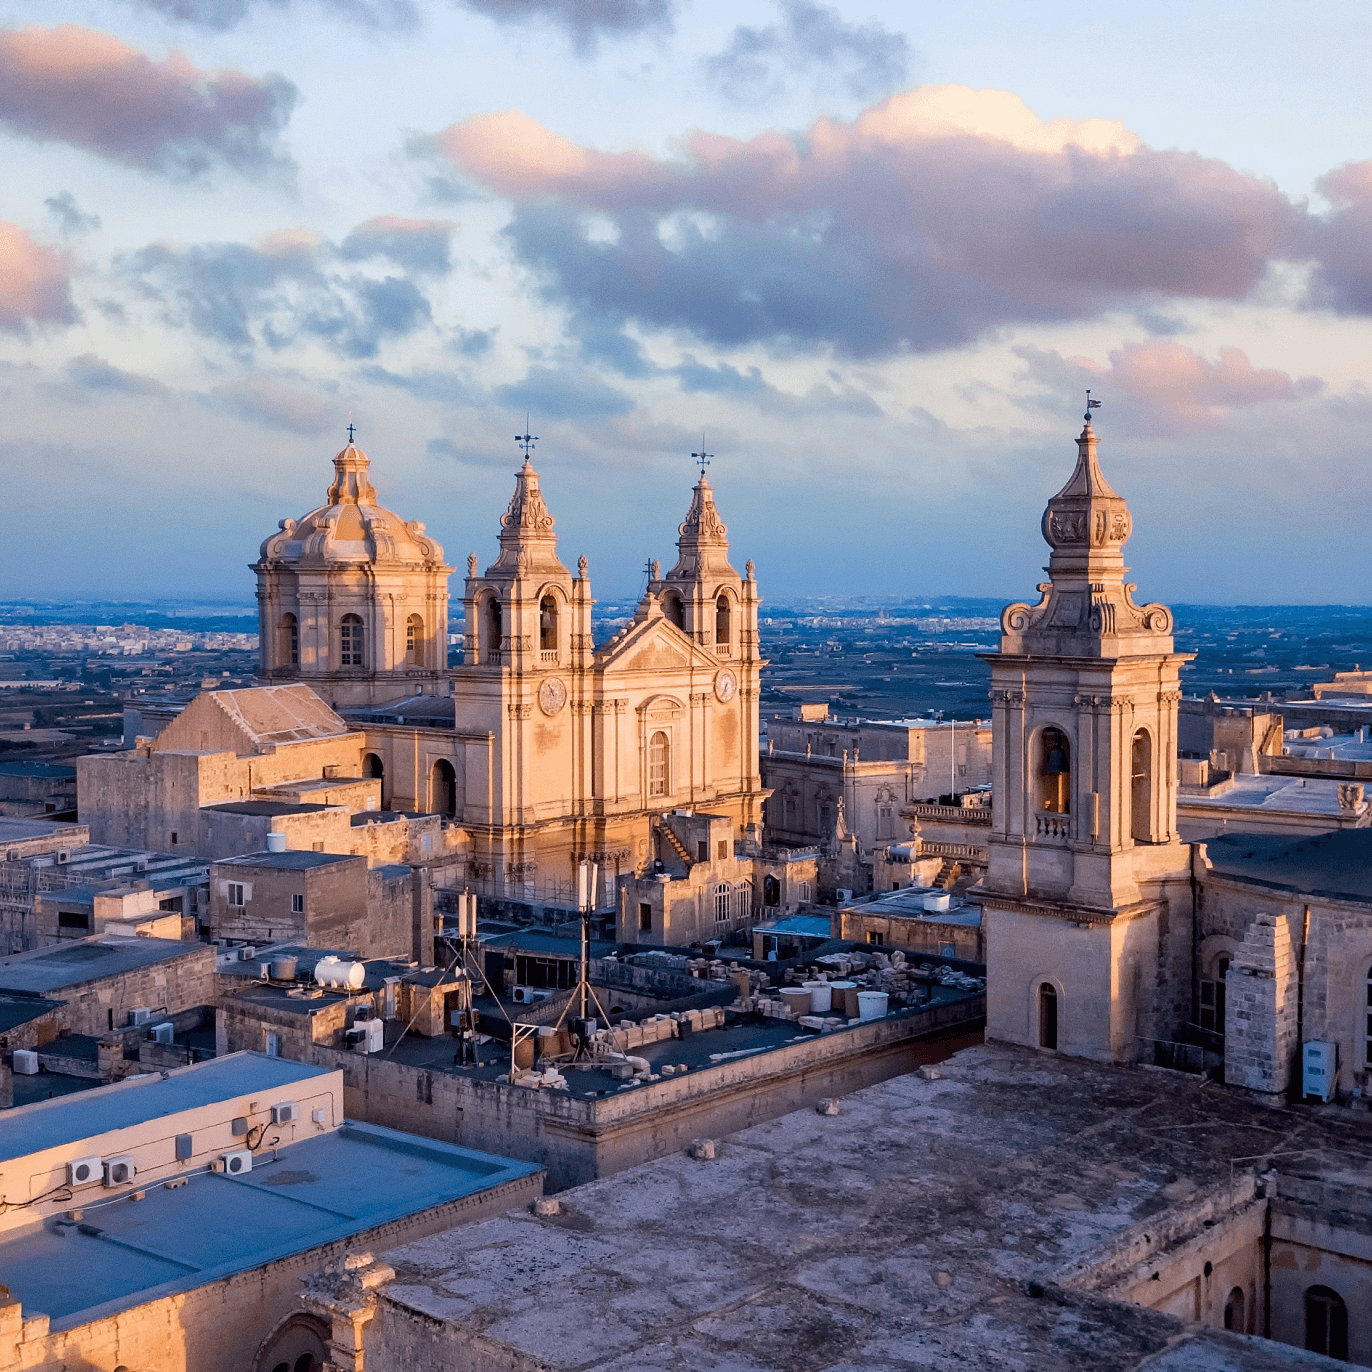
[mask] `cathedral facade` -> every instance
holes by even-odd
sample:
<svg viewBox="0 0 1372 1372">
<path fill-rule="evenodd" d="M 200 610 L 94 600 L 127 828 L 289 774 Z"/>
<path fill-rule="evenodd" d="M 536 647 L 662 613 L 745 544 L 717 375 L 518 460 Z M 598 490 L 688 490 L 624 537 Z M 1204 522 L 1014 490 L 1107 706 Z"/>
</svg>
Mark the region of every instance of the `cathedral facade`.
<svg viewBox="0 0 1372 1372">
<path fill-rule="evenodd" d="M 351 444 L 337 455 L 327 504 L 266 540 L 256 566 L 261 622 L 262 682 L 305 681 L 366 734 L 366 771 L 380 780 L 387 808 L 441 812 L 470 835 L 469 875 L 494 894 L 546 894 L 570 884 L 580 860 L 598 863 L 609 900 L 617 877 L 649 869 L 664 837 L 659 816 L 681 808 L 729 818 L 736 839 L 760 838 L 758 592 L 753 563 L 736 572 L 711 486 L 702 474 L 679 532 L 677 561 L 664 576 L 658 563 L 632 622 L 596 647 L 587 559 L 572 573 L 558 556 L 555 523 L 528 458 L 517 473 L 510 505 L 499 521 L 497 557 L 483 570 L 471 554 L 463 591 L 465 624 L 461 664 L 446 665 L 448 566 L 421 524 L 405 521 L 377 506 L 365 454 Z"/>
</svg>

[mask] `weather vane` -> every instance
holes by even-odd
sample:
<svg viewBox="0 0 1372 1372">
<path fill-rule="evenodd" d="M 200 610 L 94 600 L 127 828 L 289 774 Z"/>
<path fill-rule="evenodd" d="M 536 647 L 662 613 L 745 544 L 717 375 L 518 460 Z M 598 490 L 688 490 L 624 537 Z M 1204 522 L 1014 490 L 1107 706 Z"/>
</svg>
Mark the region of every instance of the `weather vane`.
<svg viewBox="0 0 1372 1372">
<path fill-rule="evenodd" d="M 1086 390 L 1086 412 L 1083 419 L 1089 424 L 1091 417 L 1091 410 L 1101 407 L 1102 401 L 1091 399 L 1091 391 L 1089 387 Z"/>
<path fill-rule="evenodd" d="M 701 451 L 692 453 L 692 459 L 699 465 L 701 480 L 704 480 L 705 474 L 705 468 L 709 465 L 711 460 L 714 455 L 704 451 L 704 433 L 702 433 L 702 438 Z"/>
<path fill-rule="evenodd" d="M 516 443 L 525 453 L 526 461 L 535 444 L 538 440 L 537 436 L 532 436 L 529 431 L 529 417 L 526 413 L 526 424 L 524 433 L 515 436 Z"/>
</svg>

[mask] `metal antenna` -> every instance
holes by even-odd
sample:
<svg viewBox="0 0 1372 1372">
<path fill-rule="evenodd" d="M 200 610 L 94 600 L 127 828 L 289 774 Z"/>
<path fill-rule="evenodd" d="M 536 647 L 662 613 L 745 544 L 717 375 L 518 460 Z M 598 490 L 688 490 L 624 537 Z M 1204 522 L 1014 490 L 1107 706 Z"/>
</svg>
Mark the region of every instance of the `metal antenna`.
<svg viewBox="0 0 1372 1372">
<path fill-rule="evenodd" d="M 1089 424 L 1091 419 L 1091 410 L 1101 407 L 1102 401 L 1091 399 L 1091 391 L 1089 387 L 1086 390 L 1086 412 L 1083 419 Z"/>
<path fill-rule="evenodd" d="M 526 460 L 538 440 L 537 436 L 532 436 L 529 431 L 529 417 L 526 412 L 526 424 L 524 433 L 514 437 L 518 446 L 524 451 Z"/>
<path fill-rule="evenodd" d="M 691 453 L 692 458 L 700 468 L 700 475 L 702 482 L 705 477 L 705 468 L 709 465 L 714 455 L 704 451 L 704 431 L 702 437 L 701 451 Z"/>
</svg>

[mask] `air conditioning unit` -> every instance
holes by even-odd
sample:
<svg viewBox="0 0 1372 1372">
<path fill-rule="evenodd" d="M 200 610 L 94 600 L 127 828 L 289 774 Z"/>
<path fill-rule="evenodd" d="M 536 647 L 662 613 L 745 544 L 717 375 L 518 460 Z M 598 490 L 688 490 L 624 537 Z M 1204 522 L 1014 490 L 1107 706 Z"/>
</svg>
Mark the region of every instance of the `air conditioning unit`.
<svg viewBox="0 0 1372 1372">
<path fill-rule="evenodd" d="M 517 1003 L 529 1005 L 548 999 L 552 994 L 550 990 L 516 985 L 513 989 L 513 1000 Z"/>
<path fill-rule="evenodd" d="M 250 1149 L 233 1150 L 223 1155 L 223 1170 L 228 1175 L 242 1175 L 252 1171 L 253 1159 Z"/>
<path fill-rule="evenodd" d="M 107 1188 L 129 1184 L 135 1179 L 137 1169 L 132 1155 L 122 1155 L 103 1160 L 103 1183 Z"/>
<path fill-rule="evenodd" d="M 12 1072 L 22 1075 L 36 1075 L 39 1071 L 38 1053 L 33 1050 L 20 1049 L 13 1052 L 12 1059 Z"/>
<path fill-rule="evenodd" d="M 362 1022 L 347 1030 L 345 1035 L 347 1047 L 366 1053 L 380 1052 L 384 1047 L 384 1021 L 377 1019 Z"/>
<path fill-rule="evenodd" d="M 129 1010 L 129 1026 L 143 1026 L 148 1024 L 152 1017 L 154 1011 L 149 1007 L 137 1007 Z"/>
<path fill-rule="evenodd" d="M 257 950 L 255 946 L 244 946 L 239 949 L 239 958 L 243 961 L 251 961 L 255 959 L 257 955 Z"/>
<path fill-rule="evenodd" d="M 159 1044 L 170 1045 L 174 1043 L 174 1025 L 168 1021 L 152 1026 L 152 1040 Z"/>
<path fill-rule="evenodd" d="M 68 851 L 59 851 L 57 856 L 58 864 L 65 864 L 69 862 L 70 855 Z"/>
<path fill-rule="evenodd" d="M 281 1102 L 271 1106 L 271 1119 L 273 1124 L 295 1123 L 297 1117 L 297 1104 L 293 1102 Z"/>
<path fill-rule="evenodd" d="M 89 1186 L 101 1182 L 103 1178 L 103 1168 L 102 1159 L 98 1156 L 92 1156 L 71 1161 L 66 1165 L 67 1185 L 73 1188 Z"/>
</svg>

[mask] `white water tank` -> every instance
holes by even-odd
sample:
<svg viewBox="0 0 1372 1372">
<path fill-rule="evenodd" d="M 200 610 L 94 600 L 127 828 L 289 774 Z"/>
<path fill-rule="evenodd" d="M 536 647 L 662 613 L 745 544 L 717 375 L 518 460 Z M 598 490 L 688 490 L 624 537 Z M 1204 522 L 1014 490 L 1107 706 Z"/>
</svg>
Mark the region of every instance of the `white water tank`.
<svg viewBox="0 0 1372 1372">
<path fill-rule="evenodd" d="M 319 986 L 337 989 L 360 989 L 365 981 L 365 966 L 360 962 L 343 961 L 335 955 L 328 955 L 318 962 L 315 969 L 315 981 Z"/>
<path fill-rule="evenodd" d="M 923 907 L 926 912 L 946 912 L 950 909 L 951 901 L 951 896 L 947 892 L 927 893 L 923 899 Z"/>
<path fill-rule="evenodd" d="M 273 830 L 268 832 L 266 839 L 268 852 L 278 853 L 287 851 L 287 837 L 285 833 Z"/>
</svg>

